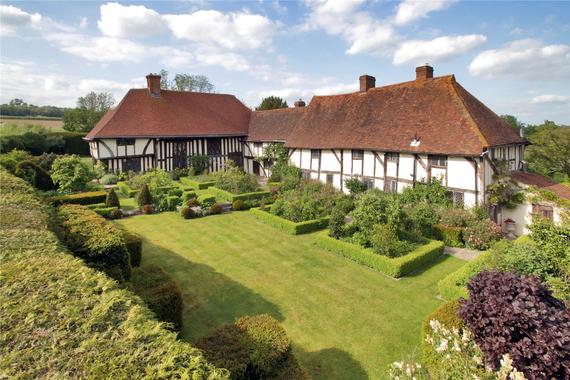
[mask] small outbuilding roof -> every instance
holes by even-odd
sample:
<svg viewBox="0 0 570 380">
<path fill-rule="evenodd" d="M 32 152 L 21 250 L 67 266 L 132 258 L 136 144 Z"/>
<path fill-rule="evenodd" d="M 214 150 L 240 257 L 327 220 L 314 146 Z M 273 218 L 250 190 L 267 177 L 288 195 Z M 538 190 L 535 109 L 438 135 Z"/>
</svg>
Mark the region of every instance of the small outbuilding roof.
<svg viewBox="0 0 570 380">
<path fill-rule="evenodd" d="M 274 141 L 285 142 L 306 110 L 306 107 L 302 106 L 299 107 L 278 109 L 252 112 L 249 125 L 249 131 L 248 140 L 261 142 L 266 141 Z"/>
<path fill-rule="evenodd" d="M 516 181 L 522 184 L 530 186 L 534 186 L 551 191 L 556 194 L 560 197 L 565 199 L 570 200 L 570 188 L 562 184 L 556 183 L 545 177 L 539 174 L 535 173 L 517 171 L 511 173 L 511 177 Z"/>
</svg>

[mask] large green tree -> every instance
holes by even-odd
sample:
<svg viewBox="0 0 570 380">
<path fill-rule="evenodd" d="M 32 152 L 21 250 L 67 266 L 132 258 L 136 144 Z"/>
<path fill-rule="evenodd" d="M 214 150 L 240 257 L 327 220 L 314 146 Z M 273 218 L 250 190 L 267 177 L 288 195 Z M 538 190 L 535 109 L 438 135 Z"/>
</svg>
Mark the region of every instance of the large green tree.
<svg viewBox="0 0 570 380">
<path fill-rule="evenodd" d="M 169 80 L 169 72 L 163 69 L 160 71 L 161 79 L 161 88 L 163 89 L 179 91 L 196 92 L 210 93 L 214 92 L 214 85 L 210 82 L 209 78 L 203 75 L 197 75 L 186 73 L 176 73 L 173 80 Z"/>
<path fill-rule="evenodd" d="M 512 129 L 518 133 L 519 133 L 520 129 L 525 127 L 525 124 L 521 122 L 518 118 L 512 115 L 501 115 L 501 118 L 507 122 L 511 127 Z"/>
<path fill-rule="evenodd" d="M 275 96 L 271 96 L 263 98 L 260 104 L 256 109 L 257 110 L 269 110 L 283 108 L 287 108 L 288 106 L 286 101 L 279 97 Z"/>
<path fill-rule="evenodd" d="M 107 92 L 96 93 L 92 91 L 84 96 L 78 98 L 77 103 L 77 108 L 82 109 L 98 112 L 105 112 L 111 108 L 115 104 L 115 100 L 112 94 Z"/>
<path fill-rule="evenodd" d="M 77 103 L 77 108 L 66 110 L 63 115 L 63 127 L 65 130 L 77 132 L 86 132 L 90 131 L 108 110 L 115 104 L 115 100 L 112 94 L 104 92 L 98 93 L 90 92 L 84 96 L 78 98 Z"/>
<path fill-rule="evenodd" d="M 551 121 L 546 121 L 542 124 L 537 126 L 530 126 L 526 129 L 532 133 L 527 133 L 527 138 L 532 144 L 526 150 L 525 158 L 528 163 L 529 169 L 533 171 L 549 177 L 557 181 L 562 181 L 570 179 L 570 127 L 558 125 Z"/>
</svg>

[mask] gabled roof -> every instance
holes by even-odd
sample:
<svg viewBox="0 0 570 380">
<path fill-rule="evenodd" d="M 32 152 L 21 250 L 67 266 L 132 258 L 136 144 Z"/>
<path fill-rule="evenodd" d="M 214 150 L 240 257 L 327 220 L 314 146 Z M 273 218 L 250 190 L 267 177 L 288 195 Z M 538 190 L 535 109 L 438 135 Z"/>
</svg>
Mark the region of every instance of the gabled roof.
<svg viewBox="0 0 570 380">
<path fill-rule="evenodd" d="M 293 108 L 286 108 L 252 112 L 250 119 L 248 141 L 274 141 L 285 142 L 290 134 L 305 111 L 307 107 L 295 107 Z"/>
<path fill-rule="evenodd" d="M 545 177 L 539 174 L 526 172 L 517 171 L 511 173 L 511 177 L 516 181 L 525 185 L 531 186 L 535 186 L 539 188 L 545 189 L 553 192 L 562 198 L 570 200 L 570 188 L 562 184 L 556 183 Z"/>
<path fill-rule="evenodd" d="M 320 148 L 373 149 L 389 151 L 467 155 L 480 155 L 486 147 L 499 145 L 525 142 L 509 125 L 460 86 L 452 75 L 434 78 L 417 80 L 388 86 L 373 88 L 365 92 L 328 96 L 315 96 L 287 139 L 286 146 L 297 148 Z M 418 137 L 421 141 L 418 147 L 409 146 L 414 137 Z"/>
<path fill-rule="evenodd" d="M 160 98 L 151 97 L 147 89 L 131 89 L 117 106 L 108 112 L 104 116 L 88 134 L 85 138 L 89 140 L 95 138 L 138 137 L 219 136 L 245 136 L 248 132 L 249 118 L 251 111 L 233 95 L 185 92 L 162 90 Z"/>
</svg>

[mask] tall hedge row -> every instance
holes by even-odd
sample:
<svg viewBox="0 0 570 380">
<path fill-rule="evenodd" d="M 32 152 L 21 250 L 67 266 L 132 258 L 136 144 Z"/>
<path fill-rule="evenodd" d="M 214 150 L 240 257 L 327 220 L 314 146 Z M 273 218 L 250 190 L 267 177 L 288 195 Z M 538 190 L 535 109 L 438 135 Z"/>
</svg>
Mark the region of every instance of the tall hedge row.
<svg viewBox="0 0 570 380">
<path fill-rule="evenodd" d="M 102 216 L 84 206 L 68 204 L 58 207 L 57 219 L 58 225 L 61 229 L 61 238 L 74 254 L 84 260 L 88 265 L 105 272 L 110 276 L 120 281 L 129 280 L 131 273 L 130 259 L 122 231 L 112 224 L 107 222 Z"/>
<path fill-rule="evenodd" d="M 86 134 L 79 132 L 57 131 L 59 132 L 39 133 L 29 132 L 25 134 L 13 135 L 6 135 L 0 136 L 0 153 L 6 153 L 14 149 L 26 150 L 37 156 L 42 153 L 75 154 L 87 157 L 90 153 L 88 143 L 83 138 Z M 48 137 L 53 143 L 47 143 Z"/>
<path fill-rule="evenodd" d="M 0 169 L 0 181 L 2 188 L 0 195 L 0 220 L 11 220 L 0 227 L 0 359 L 0 373 L 7 378 L 27 378 L 31 379 L 66 378 L 159 379 L 228 379 L 228 373 L 209 364 L 200 352 L 187 343 L 178 341 L 175 334 L 163 328 L 139 297 L 120 287 L 103 273 L 93 270 L 67 252 L 48 228 L 49 210 L 34 193 L 33 189 L 22 180 Z"/>
</svg>

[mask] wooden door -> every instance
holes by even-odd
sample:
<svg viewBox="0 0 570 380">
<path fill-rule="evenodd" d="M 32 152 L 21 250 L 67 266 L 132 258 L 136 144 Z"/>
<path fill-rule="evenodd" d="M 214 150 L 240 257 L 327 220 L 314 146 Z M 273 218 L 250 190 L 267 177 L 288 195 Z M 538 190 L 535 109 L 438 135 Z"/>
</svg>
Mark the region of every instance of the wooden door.
<svg viewBox="0 0 570 380">
<path fill-rule="evenodd" d="M 260 165 L 257 161 L 253 161 L 253 173 L 257 175 L 260 175 Z"/>
<path fill-rule="evenodd" d="M 186 141 L 173 141 L 173 168 L 187 168 L 187 146 Z"/>
</svg>

